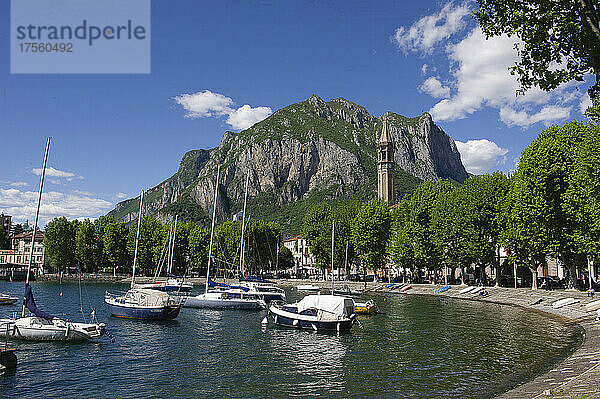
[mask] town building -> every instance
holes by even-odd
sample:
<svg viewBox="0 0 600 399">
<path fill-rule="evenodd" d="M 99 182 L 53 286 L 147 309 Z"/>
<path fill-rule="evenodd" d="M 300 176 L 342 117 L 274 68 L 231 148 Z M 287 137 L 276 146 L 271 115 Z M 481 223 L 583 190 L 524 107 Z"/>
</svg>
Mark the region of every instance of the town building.
<svg viewBox="0 0 600 399">
<path fill-rule="evenodd" d="M 20 270 L 28 266 L 31 247 L 31 240 L 33 233 L 30 231 L 14 235 L 11 239 L 12 248 L 9 250 L 0 250 L 0 274 L 7 276 L 12 274 L 12 270 L 16 269 Z M 45 249 L 43 243 L 44 233 L 38 230 L 35 239 L 33 253 L 32 268 L 36 274 L 42 273 L 45 260 Z"/>
<path fill-rule="evenodd" d="M 297 236 L 283 241 L 284 246 L 291 251 L 294 261 L 294 268 L 293 273 L 297 275 L 304 275 L 309 276 L 317 273 L 315 266 L 315 261 L 308 244 L 307 240 L 299 236 Z"/>
</svg>

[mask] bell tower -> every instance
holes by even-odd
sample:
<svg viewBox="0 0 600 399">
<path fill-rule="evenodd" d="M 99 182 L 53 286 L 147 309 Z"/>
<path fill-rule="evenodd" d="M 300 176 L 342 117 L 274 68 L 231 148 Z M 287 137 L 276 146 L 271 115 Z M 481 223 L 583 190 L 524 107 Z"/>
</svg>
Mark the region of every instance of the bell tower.
<svg viewBox="0 0 600 399">
<path fill-rule="evenodd" d="M 381 134 L 377 145 L 378 161 L 378 198 L 385 200 L 391 206 L 394 202 L 394 187 L 393 180 L 394 158 L 394 146 L 389 131 L 387 121 L 384 116 L 382 119 L 383 125 Z"/>
</svg>

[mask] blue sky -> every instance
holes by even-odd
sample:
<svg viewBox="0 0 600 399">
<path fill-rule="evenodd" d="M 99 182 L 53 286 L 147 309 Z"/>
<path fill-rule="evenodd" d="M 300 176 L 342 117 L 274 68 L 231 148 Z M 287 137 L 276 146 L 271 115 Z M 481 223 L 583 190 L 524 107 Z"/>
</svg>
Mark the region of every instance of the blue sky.
<svg viewBox="0 0 600 399">
<path fill-rule="evenodd" d="M 0 110 L 0 131 L 4 153 L 0 158 L 0 211 L 13 215 L 16 221 L 34 218 L 34 202 L 39 178 L 33 169 L 40 168 L 47 135 L 53 137 L 48 165 L 55 169 L 48 176 L 42 213 L 42 223 L 60 214 L 71 218 L 96 217 L 107 212 L 122 198 L 138 195 L 141 188 L 150 188 L 172 175 L 185 151 L 217 146 L 225 129 L 237 131 L 277 109 L 316 94 L 326 100 L 341 96 L 364 106 L 376 117 L 388 111 L 411 117 L 429 111 L 440 126 L 456 141 L 468 169 L 474 173 L 513 169 L 520 153 L 546 125 L 580 118 L 587 86 L 566 85 L 551 93 L 532 91 L 524 97 L 515 98 L 516 82 L 505 70 L 516 59 L 511 38 L 501 38 L 486 42 L 470 16 L 474 3 L 382 1 L 378 2 L 213 1 L 153 0 L 151 14 L 151 74 L 10 74 L 10 3 L 0 2 Z"/>
</svg>

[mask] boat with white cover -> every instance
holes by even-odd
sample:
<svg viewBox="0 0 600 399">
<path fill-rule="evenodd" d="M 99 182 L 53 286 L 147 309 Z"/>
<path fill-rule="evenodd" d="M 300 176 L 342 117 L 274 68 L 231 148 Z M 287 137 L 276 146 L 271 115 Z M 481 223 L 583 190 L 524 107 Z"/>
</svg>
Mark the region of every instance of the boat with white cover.
<svg viewBox="0 0 600 399">
<path fill-rule="evenodd" d="M 279 302 L 272 302 L 269 308 L 268 315 L 263 321 L 263 323 L 272 322 L 277 325 L 317 331 L 349 332 L 356 320 L 355 303 L 353 299 L 341 296 L 331 295 L 307 295 L 301 301 L 291 304 L 287 304 Z"/>
<path fill-rule="evenodd" d="M 309 284 L 304 284 L 296 286 L 297 290 L 301 292 L 316 293 L 320 291 L 321 289 L 320 287 L 315 285 Z"/>
<path fill-rule="evenodd" d="M 152 320 L 172 320 L 178 316 L 181 308 L 181 300 L 170 297 L 166 292 L 150 289 L 140 288 L 136 288 L 135 277 L 141 220 L 144 191 L 142 190 L 140 200 L 133 266 L 131 285 L 131 289 L 124 293 L 113 293 L 106 291 L 104 301 L 108 305 L 110 313 L 115 317 L 126 318 Z"/>
</svg>

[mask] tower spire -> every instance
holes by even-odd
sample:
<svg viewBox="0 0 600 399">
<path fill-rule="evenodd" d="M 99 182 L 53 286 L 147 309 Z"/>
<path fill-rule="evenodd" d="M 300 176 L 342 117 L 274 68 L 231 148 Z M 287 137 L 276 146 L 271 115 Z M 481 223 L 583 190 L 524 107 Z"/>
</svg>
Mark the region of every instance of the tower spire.
<svg viewBox="0 0 600 399">
<path fill-rule="evenodd" d="M 393 180 L 394 158 L 394 146 L 391 137 L 386 116 L 385 114 L 382 118 L 382 129 L 377 146 L 378 158 L 378 197 L 384 200 L 390 205 L 394 203 L 394 187 Z"/>
</svg>

